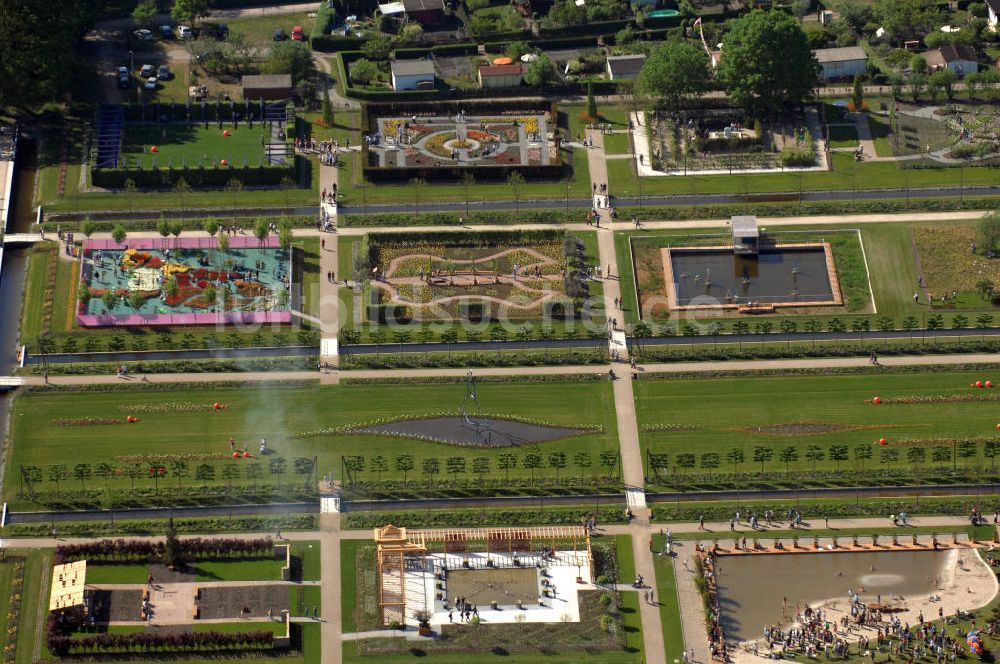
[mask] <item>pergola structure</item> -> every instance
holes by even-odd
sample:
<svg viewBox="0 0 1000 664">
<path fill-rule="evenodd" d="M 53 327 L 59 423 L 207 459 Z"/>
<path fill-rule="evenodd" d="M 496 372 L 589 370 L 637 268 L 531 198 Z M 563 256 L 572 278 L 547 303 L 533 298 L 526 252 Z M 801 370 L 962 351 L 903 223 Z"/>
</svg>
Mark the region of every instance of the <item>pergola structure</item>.
<svg viewBox="0 0 1000 664">
<path fill-rule="evenodd" d="M 485 553 L 488 561 L 492 553 L 511 559 L 517 554 L 541 553 L 572 549 L 574 554 L 586 552 L 592 578 L 593 564 L 589 531 L 581 526 L 519 527 L 503 527 L 460 529 L 439 529 L 410 531 L 390 524 L 373 530 L 377 547 L 378 599 L 383 625 L 393 621 L 404 622 L 406 601 L 405 586 L 406 556 L 411 555 L 427 555 L 432 548 L 442 550 L 447 554 Z"/>
</svg>

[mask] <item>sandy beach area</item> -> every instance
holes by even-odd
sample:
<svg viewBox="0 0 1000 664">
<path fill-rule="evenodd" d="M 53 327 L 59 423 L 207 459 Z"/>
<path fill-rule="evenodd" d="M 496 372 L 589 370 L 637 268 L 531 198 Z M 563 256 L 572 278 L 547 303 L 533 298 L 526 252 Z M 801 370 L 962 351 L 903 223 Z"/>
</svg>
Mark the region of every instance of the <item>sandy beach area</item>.
<svg viewBox="0 0 1000 664">
<path fill-rule="evenodd" d="M 883 603 L 906 607 L 903 611 L 892 613 L 904 623 L 916 624 L 921 611 L 926 620 L 938 620 L 939 610 L 946 616 L 954 614 L 959 610 L 968 611 L 977 609 L 991 602 L 1000 589 L 996 574 L 974 549 L 970 548 L 951 549 L 943 573 L 939 579 L 938 588 L 934 593 L 918 595 L 883 597 Z M 758 664 L 769 659 L 762 648 L 758 656 L 752 653 L 753 642 L 745 642 L 730 651 L 730 656 L 736 664 Z M 851 610 L 847 598 L 838 598 L 812 603 L 813 608 L 821 608 L 829 612 L 830 620 L 836 622 Z M 855 644 L 859 633 L 869 633 L 873 638 L 878 630 L 852 628 L 853 637 L 848 640 Z"/>
</svg>

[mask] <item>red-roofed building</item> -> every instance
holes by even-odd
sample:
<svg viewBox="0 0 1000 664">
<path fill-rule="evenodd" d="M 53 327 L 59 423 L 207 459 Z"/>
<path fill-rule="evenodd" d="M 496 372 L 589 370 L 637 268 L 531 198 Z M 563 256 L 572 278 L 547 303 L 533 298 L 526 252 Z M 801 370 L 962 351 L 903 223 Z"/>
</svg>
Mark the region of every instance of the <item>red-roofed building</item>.
<svg viewBox="0 0 1000 664">
<path fill-rule="evenodd" d="M 521 64 L 509 64 L 507 65 L 488 65 L 479 67 L 478 74 L 479 83 L 482 89 L 495 89 L 517 87 L 521 85 L 523 72 Z"/>
</svg>

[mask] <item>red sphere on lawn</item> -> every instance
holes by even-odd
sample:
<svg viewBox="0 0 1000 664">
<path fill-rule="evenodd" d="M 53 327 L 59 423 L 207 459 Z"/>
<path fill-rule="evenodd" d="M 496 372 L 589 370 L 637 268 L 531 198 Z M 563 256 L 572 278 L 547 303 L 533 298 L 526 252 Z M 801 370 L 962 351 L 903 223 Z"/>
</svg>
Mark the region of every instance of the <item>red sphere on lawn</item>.
<svg viewBox="0 0 1000 664">
<path fill-rule="evenodd" d="M 996 426 L 997 430 L 1000 430 L 1000 424 L 999 422 Z"/>
<path fill-rule="evenodd" d="M 992 381 L 988 380 L 985 383 L 985 387 L 990 388 L 994 387 Z"/>
<path fill-rule="evenodd" d="M 980 388 L 982 388 L 984 385 L 982 381 L 976 381 L 975 386 L 975 387 Z"/>
<path fill-rule="evenodd" d="M 158 147 L 154 145 L 150 148 L 150 152 L 153 153 L 157 153 L 158 151 Z"/>
<path fill-rule="evenodd" d="M 133 416 L 129 415 L 127 418 L 127 422 L 131 423 L 132 421 L 133 423 Z"/>
<path fill-rule="evenodd" d="M 231 134 L 229 130 L 224 130 L 223 132 L 223 136 L 225 137 L 229 137 Z"/>
<path fill-rule="evenodd" d="M 882 400 L 881 399 L 879 396 L 875 396 L 872 401 L 875 404 L 880 404 Z"/>
<path fill-rule="evenodd" d="M 220 160 L 220 165 L 223 166 L 228 166 L 229 164 L 228 160 L 224 159 Z"/>
<path fill-rule="evenodd" d="M 220 404 L 217 402 L 216 401 L 213 405 L 213 409 L 217 410 L 220 409 Z"/>
<path fill-rule="evenodd" d="M 244 451 L 242 455 L 244 459 L 245 458 L 248 458 L 252 455 L 247 451 Z"/>
<path fill-rule="evenodd" d="M 880 438 L 878 442 L 881 445 L 887 445 L 887 439 L 885 438 Z"/>
<path fill-rule="evenodd" d="M 233 458 L 236 459 L 240 458 L 240 453 L 238 452 L 233 452 Z"/>
</svg>

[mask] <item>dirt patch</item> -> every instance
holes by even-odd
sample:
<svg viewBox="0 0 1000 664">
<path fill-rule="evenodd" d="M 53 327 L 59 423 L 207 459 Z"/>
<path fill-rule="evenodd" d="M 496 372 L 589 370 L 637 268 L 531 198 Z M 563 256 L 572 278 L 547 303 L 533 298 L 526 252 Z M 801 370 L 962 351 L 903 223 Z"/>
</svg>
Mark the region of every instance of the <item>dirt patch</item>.
<svg viewBox="0 0 1000 664">
<path fill-rule="evenodd" d="M 779 436 L 794 436 L 819 435 L 874 428 L 886 428 L 863 425 L 857 425 L 814 422 L 797 422 L 795 423 L 782 423 L 737 429 L 736 431 L 759 434 Z"/>
<path fill-rule="evenodd" d="M 201 619 L 238 619 L 242 616 L 249 617 L 265 617 L 270 609 L 272 615 L 277 615 L 282 611 L 290 608 L 290 590 L 288 585 L 254 585 L 248 586 L 202 587 L 199 603 Z"/>
<path fill-rule="evenodd" d="M 142 590 L 101 590 L 93 590 L 93 615 L 96 622 L 100 624 L 121 621 L 138 621 L 142 619 L 141 613 L 142 595 Z"/>
<path fill-rule="evenodd" d="M 185 564 L 173 570 L 171 570 L 159 563 L 149 565 L 149 573 L 152 577 L 155 584 L 174 583 L 187 583 L 194 582 L 195 578 L 194 567 Z"/>
<path fill-rule="evenodd" d="M 515 421 L 490 419 L 477 416 L 471 419 L 484 423 L 479 427 L 462 417 L 447 417 L 407 420 L 354 429 L 353 433 L 365 433 L 418 439 L 464 446 L 485 447 L 507 447 L 553 441 L 590 432 L 584 429 L 561 427 L 553 427 Z"/>
</svg>

